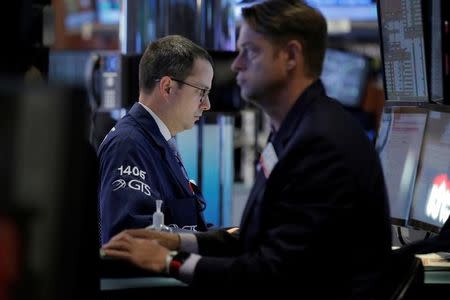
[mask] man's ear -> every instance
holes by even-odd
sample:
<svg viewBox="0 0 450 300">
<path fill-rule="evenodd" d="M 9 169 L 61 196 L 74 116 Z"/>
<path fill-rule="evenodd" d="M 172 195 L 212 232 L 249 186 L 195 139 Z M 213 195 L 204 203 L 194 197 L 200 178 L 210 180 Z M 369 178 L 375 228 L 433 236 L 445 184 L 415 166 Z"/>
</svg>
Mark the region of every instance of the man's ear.
<svg viewBox="0 0 450 300">
<path fill-rule="evenodd" d="M 302 45 L 299 41 L 295 40 L 291 40 L 286 44 L 285 49 L 285 50 L 287 54 L 287 58 L 286 67 L 288 71 L 290 71 L 294 69 L 300 62 L 302 57 Z"/>
<path fill-rule="evenodd" d="M 160 93 L 164 98 L 169 96 L 170 94 L 172 81 L 169 76 L 165 76 L 160 79 L 158 87 Z"/>
</svg>

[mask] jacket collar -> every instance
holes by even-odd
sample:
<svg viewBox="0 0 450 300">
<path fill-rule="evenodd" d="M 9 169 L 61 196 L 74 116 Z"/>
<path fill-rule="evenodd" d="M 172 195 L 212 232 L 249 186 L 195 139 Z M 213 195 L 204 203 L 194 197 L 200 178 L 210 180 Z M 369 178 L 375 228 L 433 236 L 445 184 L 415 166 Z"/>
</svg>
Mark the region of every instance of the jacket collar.
<svg viewBox="0 0 450 300">
<path fill-rule="evenodd" d="M 170 166 L 169 170 L 179 183 L 184 191 L 185 190 L 188 194 L 192 194 L 192 192 L 189 188 L 189 185 L 170 147 L 168 143 L 163 136 L 157 124 L 153 118 L 147 110 L 143 106 L 136 102 L 132 107 L 128 113 L 130 117 L 134 119 L 149 137 L 154 141 L 161 151 L 166 162 Z"/>
<path fill-rule="evenodd" d="M 130 110 L 128 114 L 134 119 L 147 134 L 151 136 L 153 140 L 157 143 L 158 147 L 165 148 L 166 144 L 167 144 L 165 139 L 161 133 L 157 124 L 150 114 L 143 106 L 138 103 L 135 103 Z"/>
<path fill-rule="evenodd" d="M 320 79 L 318 79 L 309 86 L 305 90 L 300 96 L 295 103 L 283 121 L 279 129 L 275 134 L 275 136 L 272 140 L 275 148 L 278 155 L 280 155 L 283 149 L 284 149 L 301 122 L 305 113 L 310 105 L 317 97 L 321 97 L 325 96 L 325 91 L 322 83 Z"/>
</svg>

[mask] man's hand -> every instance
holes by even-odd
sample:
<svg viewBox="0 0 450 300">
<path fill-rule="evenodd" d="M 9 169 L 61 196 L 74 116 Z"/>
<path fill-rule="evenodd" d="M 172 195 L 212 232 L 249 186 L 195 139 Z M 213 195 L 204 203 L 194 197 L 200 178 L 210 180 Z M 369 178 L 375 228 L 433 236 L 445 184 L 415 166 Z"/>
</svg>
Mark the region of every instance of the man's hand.
<svg viewBox="0 0 450 300">
<path fill-rule="evenodd" d="M 180 244 L 180 239 L 179 235 L 175 233 L 163 232 L 146 229 L 128 229 L 130 230 L 125 230 L 113 237 L 110 241 L 121 239 L 122 235 L 128 235 L 134 238 L 149 240 L 155 240 L 161 245 L 170 250 L 179 250 Z"/>
<path fill-rule="evenodd" d="M 102 255 L 123 259 L 128 261 L 140 267 L 151 271 L 160 273 L 165 270 L 165 261 L 166 257 L 169 253 L 169 250 L 161 245 L 156 239 L 152 239 L 152 236 L 148 236 L 141 238 L 142 234 L 133 232 L 134 236 L 128 231 L 124 231 L 114 237 L 101 248 Z"/>
</svg>

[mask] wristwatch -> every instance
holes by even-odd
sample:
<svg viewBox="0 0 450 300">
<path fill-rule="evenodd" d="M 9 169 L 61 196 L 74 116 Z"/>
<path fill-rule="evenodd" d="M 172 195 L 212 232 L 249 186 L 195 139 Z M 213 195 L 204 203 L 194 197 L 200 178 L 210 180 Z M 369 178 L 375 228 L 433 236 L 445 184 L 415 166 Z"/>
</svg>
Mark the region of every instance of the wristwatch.
<svg viewBox="0 0 450 300">
<path fill-rule="evenodd" d="M 182 251 L 171 251 L 167 254 L 165 262 L 165 273 L 170 276 L 173 277 L 177 278 L 179 274 L 179 270 L 183 263 L 190 257 L 190 253 Z"/>
</svg>

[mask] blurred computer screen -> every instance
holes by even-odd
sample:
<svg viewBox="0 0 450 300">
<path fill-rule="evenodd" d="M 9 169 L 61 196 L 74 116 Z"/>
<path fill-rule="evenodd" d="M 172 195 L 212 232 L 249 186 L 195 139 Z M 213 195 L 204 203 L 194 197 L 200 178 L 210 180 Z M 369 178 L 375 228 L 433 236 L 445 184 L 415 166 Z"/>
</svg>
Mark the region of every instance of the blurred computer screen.
<svg viewBox="0 0 450 300">
<path fill-rule="evenodd" d="M 377 13 L 376 2 L 372 0 L 307 0 L 306 2 L 320 10 L 326 18 L 328 20 L 336 20 L 347 19 L 351 21 L 365 22 L 377 20 Z"/>
<path fill-rule="evenodd" d="M 356 53 L 333 49 L 327 49 L 326 51 L 321 78 L 325 87 L 327 94 L 340 102 L 347 107 L 361 107 L 370 74 L 370 62 L 368 58 L 362 55 Z"/>
<path fill-rule="evenodd" d="M 426 109 L 415 107 L 405 107 L 389 106 L 384 109 L 380 126 L 376 147 L 380 157 L 388 193 L 390 205 L 390 212 L 392 223 L 397 225 L 406 226 L 408 219 L 418 164 L 428 113 Z"/>
<path fill-rule="evenodd" d="M 119 24 L 120 14 L 120 5 L 121 1 L 119 0 L 96 0 L 96 8 L 98 21 L 100 24 L 111 25 L 117 25 Z"/>
<path fill-rule="evenodd" d="M 433 105 L 430 109 L 426 126 L 415 186 L 409 221 L 408 224 L 419 229 L 435 232 L 438 232 L 450 215 L 450 107 Z"/>
<path fill-rule="evenodd" d="M 385 96 L 385 100 L 396 101 L 428 102 L 429 98 L 424 32 L 423 15 L 421 0 L 380 0 L 378 5 L 379 25 L 381 36 L 381 46 L 383 62 Z"/>
</svg>

